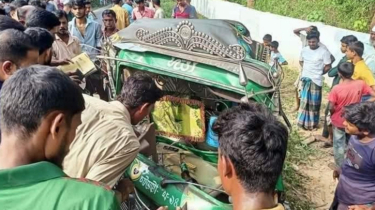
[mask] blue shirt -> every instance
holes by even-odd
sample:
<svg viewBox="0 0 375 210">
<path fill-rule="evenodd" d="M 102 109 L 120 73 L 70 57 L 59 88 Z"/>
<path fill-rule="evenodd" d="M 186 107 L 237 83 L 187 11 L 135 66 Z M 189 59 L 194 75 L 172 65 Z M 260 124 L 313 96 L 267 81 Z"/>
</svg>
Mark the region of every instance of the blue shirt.
<svg viewBox="0 0 375 210">
<path fill-rule="evenodd" d="M 95 48 L 101 47 L 101 42 L 102 36 L 101 25 L 93 20 L 87 19 L 85 31 L 84 35 L 81 34 L 79 30 L 76 26 L 76 21 L 75 23 L 76 18 L 73 18 L 69 23 L 69 30 L 70 34 L 76 37 L 80 40 L 82 49 L 82 51 L 87 53 L 90 57 L 91 58 L 95 57 L 98 53 L 97 49 Z"/>
<path fill-rule="evenodd" d="M 128 4 L 125 3 L 122 7 L 127 10 L 127 11 L 129 15 L 129 22 L 132 23 L 133 21 L 132 17 L 131 19 L 132 15 L 133 7 Z"/>
</svg>

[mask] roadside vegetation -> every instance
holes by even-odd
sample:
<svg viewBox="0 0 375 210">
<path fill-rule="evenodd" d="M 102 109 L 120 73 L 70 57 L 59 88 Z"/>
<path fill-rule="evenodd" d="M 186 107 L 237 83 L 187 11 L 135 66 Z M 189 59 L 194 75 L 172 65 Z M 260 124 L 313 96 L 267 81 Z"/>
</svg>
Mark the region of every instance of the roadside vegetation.
<svg viewBox="0 0 375 210">
<path fill-rule="evenodd" d="M 314 22 L 322 22 L 328 25 L 344 28 L 361 32 L 368 32 L 371 26 L 375 25 L 375 0 L 255 0 L 254 9 L 267 12 Z M 226 0 L 246 6 L 248 0 Z"/>
</svg>

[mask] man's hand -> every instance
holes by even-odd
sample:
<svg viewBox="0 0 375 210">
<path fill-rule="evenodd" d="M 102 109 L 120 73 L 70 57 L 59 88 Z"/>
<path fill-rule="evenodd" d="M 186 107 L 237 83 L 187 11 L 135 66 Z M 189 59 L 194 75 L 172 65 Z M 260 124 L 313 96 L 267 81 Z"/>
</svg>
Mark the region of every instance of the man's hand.
<svg viewBox="0 0 375 210">
<path fill-rule="evenodd" d="M 333 178 L 334 180 L 338 180 L 340 175 L 340 173 L 339 169 L 335 169 L 333 172 Z"/>
<path fill-rule="evenodd" d="M 352 205 L 354 206 L 350 206 L 349 205 L 348 210 L 374 210 L 375 208 L 375 206 L 373 205 L 368 206 L 370 205 Z"/>
<path fill-rule="evenodd" d="M 74 63 L 69 59 L 63 59 L 65 60 L 61 60 L 53 61 L 51 62 L 51 66 L 59 66 L 71 64 Z"/>
</svg>

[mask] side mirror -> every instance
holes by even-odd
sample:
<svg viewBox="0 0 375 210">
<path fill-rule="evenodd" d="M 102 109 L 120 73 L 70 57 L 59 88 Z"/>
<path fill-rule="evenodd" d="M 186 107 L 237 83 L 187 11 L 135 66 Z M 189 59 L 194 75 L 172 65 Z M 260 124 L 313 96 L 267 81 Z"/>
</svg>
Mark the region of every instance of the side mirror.
<svg viewBox="0 0 375 210">
<path fill-rule="evenodd" d="M 246 87 L 246 86 L 248 83 L 248 79 L 242 66 L 242 63 L 240 63 L 239 72 L 239 82 L 241 86 Z"/>
</svg>

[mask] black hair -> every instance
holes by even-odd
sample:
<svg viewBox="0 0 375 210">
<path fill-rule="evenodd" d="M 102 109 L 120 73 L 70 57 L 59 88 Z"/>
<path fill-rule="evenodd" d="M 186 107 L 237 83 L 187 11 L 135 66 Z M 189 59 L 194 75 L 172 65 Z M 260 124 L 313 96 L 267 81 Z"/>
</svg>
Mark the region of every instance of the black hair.
<svg viewBox="0 0 375 210">
<path fill-rule="evenodd" d="M 358 56 L 362 57 L 364 52 L 364 45 L 363 43 L 359 41 L 354 41 L 356 42 L 351 42 L 348 47 L 349 49 L 350 50 L 355 52 Z"/>
<path fill-rule="evenodd" d="M 161 1 L 159 0 L 152 0 L 153 4 L 158 5 L 156 6 L 160 6 L 161 5 Z"/>
<path fill-rule="evenodd" d="M 48 30 L 52 30 L 55 27 L 60 25 L 60 21 L 59 20 L 53 13 L 46 10 L 38 9 L 36 9 L 32 11 L 30 15 L 28 15 L 26 22 L 26 27 L 39 27 L 44 28 Z"/>
<path fill-rule="evenodd" d="M 87 0 L 85 1 L 84 2 L 85 7 L 87 5 L 91 5 L 91 1 Z"/>
<path fill-rule="evenodd" d="M 353 35 L 347 35 L 349 36 L 345 36 L 339 41 L 342 43 L 349 45 L 350 43 L 358 41 L 357 37 L 356 37 Z"/>
<path fill-rule="evenodd" d="M 36 65 L 16 71 L 14 75 L 4 82 L 1 91 L 0 103 L 1 103 L 0 113 L 1 119 L 1 131 L 6 133 L 9 132 L 15 132 L 19 133 L 23 136 L 29 136 L 38 129 L 44 116 L 53 111 L 61 111 L 65 112 L 68 118 L 68 123 L 74 115 L 84 110 L 85 106 L 83 97 L 80 88 L 64 73 L 56 68 L 45 66 Z"/>
<path fill-rule="evenodd" d="M 317 26 L 311 25 L 310 28 L 311 26 L 311 31 L 318 31 L 318 30 Z"/>
<path fill-rule="evenodd" d="M 22 24 L 10 17 L 6 16 L 0 16 L 0 32 L 7 29 L 14 29 L 22 31 L 26 30 L 25 29 L 25 28 Z"/>
<path fill-rule="evenodd" d="M 338 65 L 338 71 L 344 78 L 349 79 L 351 78 L 354 72 L 354 65 L 350 62 L 345 62 Z"/>
<path fill-rule="evenodd" d="M 143 0 L 135 0 L 134 2 L 137 4 L 146 2 Z"/>
<path fill-rule="evenodd" d="M 116 14 L 113 10 L 109 9 L 107 9 L 102 12 L 102 17 L 107 16 L 112 16 L 116 21 L 117 19 Z"/>
<path fill-rule="evenodd" d="M 264 34 L 263 40 L 265 40 L 271 42 L 272 40 L 272 36 L 270 34 L 266 34 L 265 36 Z"/>
<path fill-rule="evenodd" d="M 77 6 L 78 8 L 82 8 L 85 7 L 85 1 L 83 0 L 72 0 L 72 7 Z"/>
<path fill-rule="evenodd" d="M 288 135 L 287 129 L 266 107 L 261 104 L 253 103 L 248 104 L 242 104 L 224 111 L 218 118 L 212 129 L 218 134 L 219 146 L 221 154 L 228 158 L 232 162 L 239 180 L 246 191 L 250 193 L 261 192 L 270 193 L 274 191 L 278 178 L 282 171 L 284 161 L 286 156 Z"/>
<path fill-rule="evenodd" d="M 353 104 L 345 107 L 344 114 L 344 119 L 354 125 L 360 130 L 358 131 L 368 131 L 371 135 L 375 134 L 375 103 L 371 102 L 363 102 L 361 103 Z"/>
<path fill-rule="evenodd" d="M 3 0 L 4 3 L 11 3 L 12 0 Z"/>
<path fill-rule="evenodd" d="M 67 13 L 63 10 L 58 10 L 54 12 L 54 14 L 58 19 L 65 18 L 66 18 L 67 22 L 69 20 L 68 17 Z"/>
<path fill-rule="evenodd" d="M 42 8 L 42 2 L 39 0 L 31 0 L 29 3 L 29 5 L 36 6 L 34 7 Z"/>
<path fill-rule="evenodd" d="M 317 31 L 312 31 L 311 33 L 307 34 L 307 35 L 306 39 L 309 40 L 314 39 L 314 38 L 318 40 L 319 43 L 320 37 L 320 33 Z"/>
<path fill-rule="evenodd" d="M 112 0 L 112 3 L 116 4 L 120 4 L 121 1 L 122 3 L 122 0 Z"/>
<path fill-rule="evenodd" d="M 2 62 L 7 61 L 11 61 L 18 66 L 27 56 L 29 51 L 34 50 L 38 50 L 38 48 L 34 45 L 33 44 L 31 39 L 30 36 L 19 30 L 13 29 L 8 29 L 1 32 L 0 33 L 0 61 Z"/>
<path fill-rule="evenodd" d="M 0 8 L 0 15 L 4 15 L 5 17 L 6 13 L 5 9 Z"/>
<path fill-rule="evenodd" d="M 32 28 L 27 28 L 25 32 L 27 34 L 31 37 L 32 40 L 34 45 L 39 47 L 39 53 L 40 55 L 44 53 L 47 50 L 51 48 L 54 41 L 54 38 L 52 34 L 47 30 L 43 28 L 37 27 L 30 27 Z"/>
<path fill-rule="evenodd" d="M 153 104 L 163 96 L 162 90 L 157 87 L 155 81 L 149 76 L 145 74 L 138 73 L 133 75 L 126 80 L 123 85 L 120 96 L 118 100 L 127 107 L 131 109 L 134 109 L 139 107 L 146 103 Z"/>
<path fill-rule="evenodd" d="M 276 41 L 272 41 L 270 45 L 272 47 L 276 49 L 278 49 L 279 45 L 280 44 Z"/>
<path fill-rule="evenodd" d="M 17 8 L 18 8 L 28 5 L 27 1 L 23 0 L 16 0 L 11 3 L 13 5 Z"/>
</svg>

